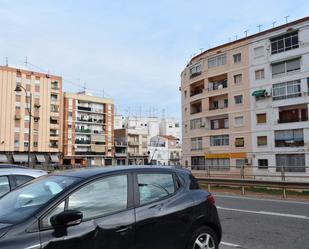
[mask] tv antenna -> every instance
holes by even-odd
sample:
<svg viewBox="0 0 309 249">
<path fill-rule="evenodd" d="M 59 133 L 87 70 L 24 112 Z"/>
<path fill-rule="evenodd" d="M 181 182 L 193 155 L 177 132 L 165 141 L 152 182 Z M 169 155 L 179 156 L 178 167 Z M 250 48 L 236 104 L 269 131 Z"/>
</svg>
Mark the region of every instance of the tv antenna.
<svg viewBox="0 0 309 249">
<path fill-rule="evenodd" d="M 249 30 L 245 30 L 244 33 L 245 33 L 245 37 L 247 37 L 248 33 Z"/>
<path fill-rule="evenodd" d="M 288 18 L 291 16 L 286 16 L 284 17 L 286 21 L 286 23 L 288 23 Z"/>
<path fill-rule="evenodd" d="M 275 22 L 272 22 L 272 26 L 274 29 L 276 22 L 277 24 L 277 21 L 273 21 Z"/>
<path fill-rule="evenodd" d="M 261 29 L 262 25 L 261 24 L 257 26 L 259 28 L 259 32 L 261 32 Z"/>
</svg>

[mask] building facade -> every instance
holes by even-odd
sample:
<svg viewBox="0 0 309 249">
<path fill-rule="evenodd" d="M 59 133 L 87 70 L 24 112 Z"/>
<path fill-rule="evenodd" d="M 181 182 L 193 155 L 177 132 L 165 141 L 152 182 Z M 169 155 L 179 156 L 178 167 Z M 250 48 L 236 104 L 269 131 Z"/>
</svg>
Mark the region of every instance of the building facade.
<svg viewBox="0 0 309 249">
<path fill-rule="evenodd" d="M 30 159 L 32 167 L 47 167 L 47 165 L 57 165 L 60 161 L 60 154 L 62 151 L 62 125 L 61 121 L 62 113 L 62 78 L 59 76 L 52 75 L 4 66 L 0 66 L 0 163 L 27 164 L 29 145 L 31 154 Z M 31 138 L 29 132 L 30 121 L 31 123 Z M 20 86 L 20 91 L 15 91 L 17 86 Z M 28 115 L 30 110 L 32 115 Z"/>
<path fill-rule="evenodd" d="M 258 33 L 254 35 L 210 49 L 194 57 L 181 74 L 183 152 L 183 164 L 194 169 L 230 169 L 231 167 L 252 166 L 254 170 L 268 174 L 279 172 L 283 169 L 291 172 L 304 172 L 309 171 L 305 166 L 309 164 L 308 156 L 309 150 L 308 96 L 309 68 L 309 16 L 302 19 Z"/>
<path fill-rule="evenodd" d="M 84 166 L 93 166 L 112 165 L 114 154 L 114 105 L 113 100 L 90 95 L 84 92 L 79 94 L 69 93 L 64 93 L 64 103 L 63 120 L 64 124 L 63 147 L 63 165 Z"/>
<path fill-rule="evenodd" d="M 232 166 L 239 166 L 251 163 L 250 105 L 249 60 L 249 53 L 248 44 L 250 40 L 247 39 L 236 43 L 232 43 L 208 50 L 193 59 L 182 73 L 181 78 L 183 134 L 183 165 L 198 169 L 205 169 L 205 167 L 213 169 L 228 169 Z"/>
<path fill-rule="evenodd" d="M 179 121 L 173 118 L 163 118 L 160 123 L 159 127 L 160 131 L 160 135 L 168 135 L 172 136 L 176 138 L 180 141 L 181 139 L 181 129 Z"/>
<path fill-rule="evenodd" d="M 159 135 L 150 139 L 149 154 L 149 161 L 150 161 L 152 165 L 171 166 L 177 166 L 181 164 L 180 160 L 181 158 L 181 147 L 179 141 L 180 140 L 175 137 L 170 135 Z"/>
<path fill-rule="evenodd" d="M 251 104 L 253 163 L 256 171 L 267 173 L 271 172 L 280 174 L 281 170 L 289 172 L 309 172 L 309 169 L 305 167 L 309 165 L 309 125 L 308 121 L 309 89 L 309 18 L 308 18 L 291 23 L 265 33 L 254 38 L 250 44 L 249 49 L 250 64 L 251 99 Z"/>
<path fill-rule="evenodd" d="M 115 151 L 116 149 L 115 155 L 116 165 L 145 165 L 149 163 L 148 158 L 149 154 L 148 147 L 148 132 L 144 129 L 139 129 L 125 128 L 123 129 L 119 129 L 115 130 Z"/>
</svg>

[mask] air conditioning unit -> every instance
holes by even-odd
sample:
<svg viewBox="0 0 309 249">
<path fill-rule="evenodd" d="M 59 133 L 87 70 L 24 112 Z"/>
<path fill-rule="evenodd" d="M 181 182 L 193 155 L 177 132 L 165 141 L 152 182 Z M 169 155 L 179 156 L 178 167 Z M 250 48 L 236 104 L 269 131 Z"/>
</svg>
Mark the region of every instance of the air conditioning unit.
<svg viewBox="0 0 309 249">
<path fill-rule="evenodd" d="M 219 85 L 218 88 L 219 89 L 223 89 L 223 85 Z"/>
<path fill-rule="evenodd" d="M 202 128 L 206 127 L 207 126 L 203 123 L 199 126 Z"/>
<path fill-rule="evenodd" d="M 271 92 L 266 91 L 265 93 L 265 97 L 270 97 L 271 96 Z"/>
<path fill-rule="evenodd" d="M 245 164 L 252 165 L 252 158 L 246 158 L 245 160 Z"/>
</svg>

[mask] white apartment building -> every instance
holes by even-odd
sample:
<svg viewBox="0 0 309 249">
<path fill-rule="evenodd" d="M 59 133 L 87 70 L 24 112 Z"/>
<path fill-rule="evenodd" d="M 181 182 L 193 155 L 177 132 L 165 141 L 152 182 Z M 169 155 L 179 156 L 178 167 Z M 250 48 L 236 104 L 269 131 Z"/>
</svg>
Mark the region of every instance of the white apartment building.
<svg viewBox="0 0 309 249">
<path fill-rule="evenodd" d="M 252 154 L 254 170 L 266 174 L 277 172 L 278 176 L 282 168 L 287 172 L 309 172 L 309 168 L 304 168 L 309 165 L 309 122 L 308 124 L 309 89 L 309 18 L 305 18 L 289 24 L 284 25 L 278 28 L 263 32 L 263 34 L 255 36 L 249 46 L 249 50 L 251 94 L 252 144 Z"/>
<path fill-rule="evenodd" d="M 181 139 L 181 130 L 180 126 L 179 121 L 173 118 L 165 118 L 161 120 L 160 125 L 160 135 L 169 135 L 173 136 L 179 140 Z"/>
</svg>

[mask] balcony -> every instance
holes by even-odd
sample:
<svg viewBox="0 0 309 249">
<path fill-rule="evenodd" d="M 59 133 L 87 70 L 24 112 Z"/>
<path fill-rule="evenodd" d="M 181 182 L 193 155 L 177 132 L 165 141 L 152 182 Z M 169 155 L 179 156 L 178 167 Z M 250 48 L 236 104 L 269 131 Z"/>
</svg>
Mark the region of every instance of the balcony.
<svg viewBox="0 0 309 249">
<path fill-rule="evenodd" d="M 79 144 L 90 145 L 91 143 L 91 141 L 89 140 L 80 139 L 76 139 L 75 142 L 75 144 Z"/>
<path fill-rule="evenodd" d="M 279 108 L 279 118 L 278 123 L 284 123 L 301 122 L 308 121 L 308 110 L 306 105 L 301 105 L 303 106 L 299 106 L 287 107 Z"/>
<path fill-rule="evenodd" d="M 91 107 L 78 106 L 78 110 L 85 111 L 87 111 L 91 112 Z"/>
<path fill-rule="evenodd" d="M 90 118 L 85 118 L 77 117 L 77 122 L 82 122 L 93 123 L 100 124 L 104 124 L 104 120 L 102 119 L 97 119 L 89 117 Z"/>
<path fill-rule="evenodd" d="M 227 74 L 222 74 L 224 75 L 219 75 L 214 77 L 208 78 L 209 83 L 208 84 L 208 91 L 210 91 L 221 90 L 228 87 L 227 76 Z"/>
<path fill-rule="evenodd" d="M 225 104 L 215 105 L 211 104 L 211 107 L 209 109 L 211 112 L 213 110 L 226 109 L 228 108 L 228 104 L 227 103 L 223 103 Z"/>
<path fill-rule="evenodd" d="M 129 146 L 139 146 L 139 141 L 129 141 Z"/>
<path fill-rule="evenodd" d="M 190 85 L 190 97 L 192 97 L 196 95 L 198 95 L 202 93 L 203 93 L 204 89 L 204 80 L 202 80 L 197 82 L 196 82 Z"/>
<path fill-rule="evenodd" d="M 202 102 L 200 101 L 196 101 L 198 102 L 191 103 L 190 110 L 190 114 L 196 114 L 202 112 Z"/>
<path fill-rule="evenodd" d="M 127 153 L 115 153 L 115 157 L 127 157 Z"/>
<path fill-rule="evenodd" d="M 75 132 L 78 133 L 91 133 L 91 129 L 75 129 Z"/>
</svg>

